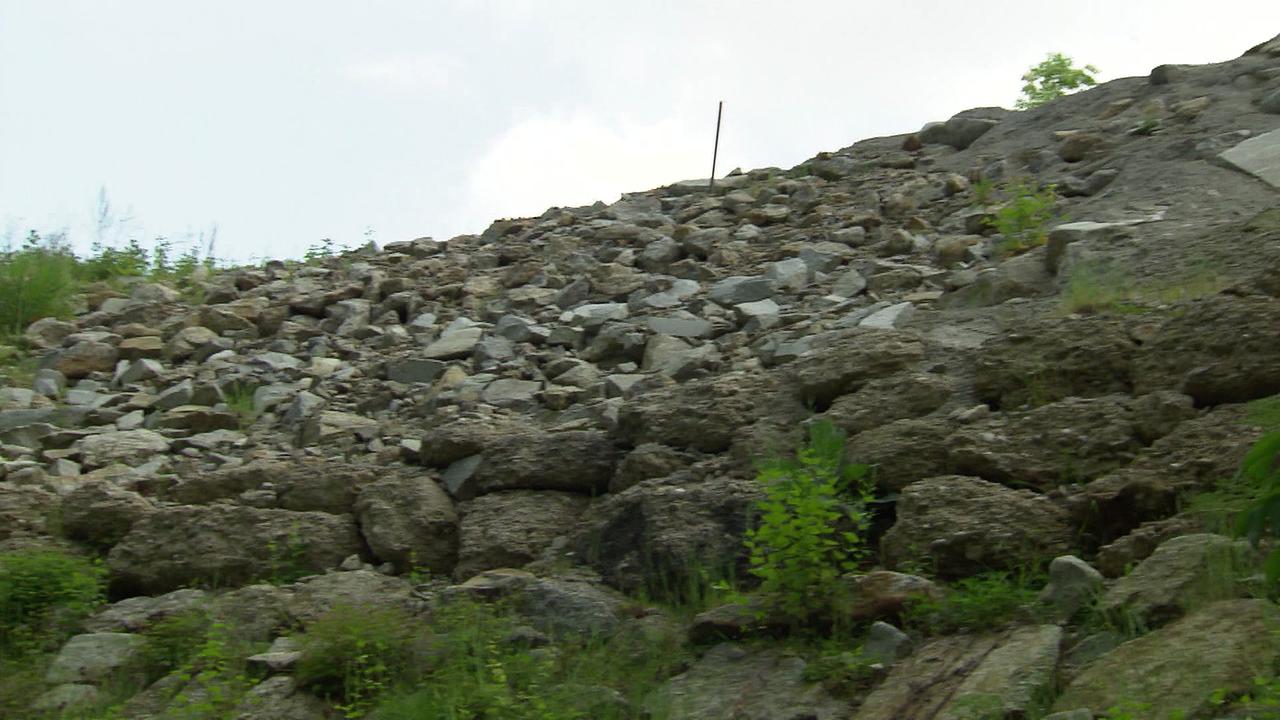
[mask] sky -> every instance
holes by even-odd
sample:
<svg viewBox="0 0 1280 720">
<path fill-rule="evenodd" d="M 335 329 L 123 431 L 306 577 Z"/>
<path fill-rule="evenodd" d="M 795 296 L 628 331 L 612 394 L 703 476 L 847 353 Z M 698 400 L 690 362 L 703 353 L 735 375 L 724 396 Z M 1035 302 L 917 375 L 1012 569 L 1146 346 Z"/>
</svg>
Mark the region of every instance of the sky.
<svg viewBox="0 0 1280 720">
<path fill-rule="evenodd" d="M 548 207 L 583 205 L 709 173 L 717 103 L 725 101 L 718 175 L 733 168 L 786 167 L 868 137 L 905 133 L 973 106 L 1013 106 L 1025 71 L 1055 51 L 1099 68 L 1099 81 L 1144 74 L 1157 64 L 1223 62 L 1280 32 L 1280 2 L 1232 0 L 923 1 L 583 0 L 0 0 L 0 238 L 64 230 L 78 248 L 165 236 L 180 248 L 216 230 L 215 256 L 229 260 L 298 257 L 325 237 L 344 246 L 481 232 L 494 218 L 539 215 Z M 103 192 L 112 209 L 106 223 L 94 219 Z"/>
</svg>

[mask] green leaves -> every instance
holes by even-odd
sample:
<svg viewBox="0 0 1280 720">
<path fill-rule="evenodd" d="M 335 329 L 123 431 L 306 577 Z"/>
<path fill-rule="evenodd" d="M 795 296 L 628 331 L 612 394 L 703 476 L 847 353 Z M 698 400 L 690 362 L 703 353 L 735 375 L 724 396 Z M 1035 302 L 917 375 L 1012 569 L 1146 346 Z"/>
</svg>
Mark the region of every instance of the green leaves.
<svg viewBox="0 0 1280 720">
<path fill-rule="evenodd" d="M 1098 84 L 1092 74 L 1099 72 L 1097 68 L 1091 65 L 1086 65 L 1082 68 L 1074 67 L 1070 58 L 1058 53 L 1052 53 L 1044 61 L 1030 69 L 1022 78 L 1026 84 L 1022 88 L 1023 96 L 1016 101 L 1016 108 L 1023 110 L 1037 107 L 1083 86 L 1092 86 Z"/>
<path fill-rule="evenodd" d="M 1262 436 L 1247 453 L 1236 476 L 1236 480 L 1261 489 L 1262 495 L 1237 518 L 1236 534 L 1246 536 L 1256 548 L 1265 534 L 1273 536 L 1280 534 L 1280 431 L 1273 431 Z M 1266 562 L 1265 567 L 1268 583 L 1273 584 L 1280 580 L 1280 548 L 1272 551 Z"/>
<path fill-rule="evenodd" d="M 847 463 L 844 459 L 845 434 L 827 420 L 810 425 L 808 442 L 797 451 L 795 458 L 770 458 L 758 462 L 758 479 L 766 485 L 766 497 L 757 504 L 758 526 L 748 531 L 744 543 L 749 553 L 750 572 L 762 580 L 761 590 L 785 613 L 800 620 L 824 608 L 831 600 L 835 584 L 841 574 L 854 570 L 863 551 L 862 538 L 869 523 L 865 507 L 873 495 L 874 486 L 869 466 Z"/>
</svg>

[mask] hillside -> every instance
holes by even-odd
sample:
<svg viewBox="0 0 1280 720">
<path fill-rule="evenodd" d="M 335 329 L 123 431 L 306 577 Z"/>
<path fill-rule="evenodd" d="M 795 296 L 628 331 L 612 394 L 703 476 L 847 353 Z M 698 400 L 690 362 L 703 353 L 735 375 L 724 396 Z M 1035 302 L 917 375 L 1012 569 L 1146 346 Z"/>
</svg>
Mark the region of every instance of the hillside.
<svg viewBox="0 0 1280 720">
<path fill-rule="evenodd" d="M 1236 474 L 1251 445 L 1280 426 L 1280 36 L 1227 63 L 1156 67 L 1148 77 L 1119 79 L 1027 111 L 977 108 L 909 134 L 861 141 L 788 169 L 764 168 L 628 194 L 617 201 L 495 222 L 480 235 L 393 243 L 311 260 L 218 271 L 199 280 L 197 294 L 141 279 L 89 286 L 74 317 L 38 319 L 24 333 L 34 372 L 9 371 L 0 397 L 0 648 L 11 654 L 0 683 L 0 715 L 37 718 L 651 718 L 658 720 L 1280 717 L 1280 609 L 1261 574 L 1263 552 L 1232 536 L 1235 516 L 1263 493 Z M 848 551 L 803 550 L 801 557 L 847 561 L 806 585 L 784 577 L 785 602 L 763 591 L 744 539 L 787 544 L 762 530 L 760 459 L 785 458 L 832 427 L 846 438 L 835 454 L 866 469 L 865 496 L 840 494 L 808 529 Z M 807 454 L 820 479 L 835 473 L 835 455 Z"/>
</svg>

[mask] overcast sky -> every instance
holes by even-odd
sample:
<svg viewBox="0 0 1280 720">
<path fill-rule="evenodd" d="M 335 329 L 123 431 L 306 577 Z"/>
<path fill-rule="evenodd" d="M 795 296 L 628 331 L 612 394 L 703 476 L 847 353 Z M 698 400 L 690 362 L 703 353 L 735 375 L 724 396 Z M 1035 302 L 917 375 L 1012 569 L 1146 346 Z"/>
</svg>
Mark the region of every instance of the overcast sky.
<svg viewBox="0 0 1280 720">
<path fill-rule="evenodd" d="M 1071 2 L 972 0 L 874 2 L 837 1 L 391 0 L 0 0 L 0 232 L 67 229 L 83 247 L 90 241 L 94 202 L 102 186 L 134 235 L 181 238 L 217 223 L 219 256 L 237 259 L 298 256 L 322 237 L 355 246 L 369 233 L 379 242 L 482 231 L 493 218 L 539 214 L 548 207 L 586 204 L 708 173 L 717 100 L 726 101 L 719 169 L 788 166 L 863 138 L 905 132 L 971 107 L 1014 104 L 1024 71 L 1055 50 L 1100 68 L 1100 80 L 1145 74 L 1156 64 L 1225 61 L 1280 32 L 1280 1 L 1082 0 Z"/>
</svg>

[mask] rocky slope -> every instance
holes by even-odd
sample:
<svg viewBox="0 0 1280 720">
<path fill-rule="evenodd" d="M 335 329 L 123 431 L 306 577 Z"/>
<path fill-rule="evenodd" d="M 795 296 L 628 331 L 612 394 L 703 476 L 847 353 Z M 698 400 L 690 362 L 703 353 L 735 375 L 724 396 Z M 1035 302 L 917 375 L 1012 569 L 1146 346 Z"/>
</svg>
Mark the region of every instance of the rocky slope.
<svg viewBox="0 0 1280 720">
<path fill-rule="evenodd" d="M 741 537 L 760 490 L 751 459 L 797 445 L 806 422 L 825 417 L 849 433 L 848 457 L 879 468 L 875 565 L 850 581 L 868 598 L 866 622 L 895 617 L 874 599 L 976 575 L 1052 563 L 1051 601 L 1093 587 L 1108 607 L 1139 617 L 1152 631 L 1131 641 L 1043 620 L 974 635 L 917 636 L 913 653 L 888 656 L 879 681 L 848 698 L 805 681 L 802 662 L 756 645 L 716 644 L 662 689 L 671 718 L 960 718 L 973 698 L 994 698 L 1002 717 L 1022 717 L 1035 703 L 1086 718 L 1131 699 L 1153 718 L 1178 709 L 1209 718 L 1212 691 L 1241 692 L 1280 655 L 1267 629 L 1278 609 L 1233 584 L 1196 596 L 1206 557 L 1225 543 L 1183 501 L 1229 477 L 1261 431 L 1245 405 L 1280 392 L 1280 37 L 1224 64 L 1161 67 L 1023 112 L 981 107 L 908 135 L 866 140 L 786 170 L 769 168 L 630 194 L 611 205 L 551 209 L 538 218 L 497 221 L 479 236 L 394 243 L 308 264 L 274 262 L 209 277 L 199 305 L 158 284 L 92 294 L 74 321 L 40 320 L 25 335 L 43 355 L 34 386 L 0 388 L 0 550 L 59 545 L 105 557 L 113 600 L 66 649 L 41 704 L 49 708 L 91 697 L 131 646 L 127 638 L 182 608 L 203 602 L 257 619 L 265 640 L 289 633 L 340 599 L 432 612 L 419 574 L 434 574 L 433 593 L 523 587 L 532 624 L 612 632 L 634 622 L 624 595 L 679 585 L 710 569 L 745 571 Z M 1017 179 L 1058 190 L 1046 245 L 1009 257 L 988 222 L 1003 197 L 980 197 Z M 245 717 L 325 717 L 334 711 L 290 683 L 287 669 L 259 686 L 273 711 L 247 710 Z M 705 617 L 688 629 L 695 641 L 751 632 L 731 612 Z M 1125 291 L 1121 305 L 1088 314 L 1063 303 L 1071 291 Z M 163 717 L 142 695 L 128 717 Z M 268 585 L 285 560 L 297 582 Z"/>
</svg>

